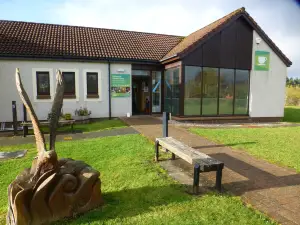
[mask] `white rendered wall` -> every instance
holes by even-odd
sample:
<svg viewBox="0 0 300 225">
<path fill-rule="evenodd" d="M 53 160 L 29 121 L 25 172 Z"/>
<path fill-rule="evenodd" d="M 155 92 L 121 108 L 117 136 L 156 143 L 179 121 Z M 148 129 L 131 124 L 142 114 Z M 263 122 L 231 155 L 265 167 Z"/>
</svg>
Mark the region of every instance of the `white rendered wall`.
<svg viewBox="0 0 300 225">
<path fill-rule="evenodd" d="M 260 37 L 255 30 L 253 33 L 253 41 L 252 64 L 252 69 L 250 75 L 250 88 L 249 111 L 250 117 L 284 117 L 285 93 L 285 89 L 287 73 L 287 67 L 282 61 L 265 42 L 261 40 L 260 44 L 256 44 L 256 38 Z M 261 51 L 266 51 L 270 52 L 270 62 L 269 71 L 254 71 L 255 61 L 255 51 Z"/>
<path fill-rule="evenodd" d="M 18 120 L 23 120 L 22 104 L 16 89 L 15 80 L 15 71 L 16 67 L 20 68 L 20 72 L 24 87 L 27 92 L 39 119 L 42 120 L 46 119 L 52 104 L 52 100 L 37 100 L 35 90 L 36 90 L 35 81 L 35 70 L 40 70 L 48 69 L 50 72 L 51 93 L 53 98 L 55 90 L 55 73 L 57 69 L 61 69 L 63 71 L 74 71 L 76 74 L 76 87 L 77 99 L 64 99 L 63 112 L 66 113 L 70 113 L 74 114 L 74 111 L 80 107 L 86 107 L 92 111 L 91 117 L 93 118 L 108 117 L 109 113 L 108 100 L 108 63 L 76 62 L 39 61 L 2 60 L 0 60 L 0 122 L 7 121 L 12 121 L 12 112 L 11 105 L 12 101 L 16 101 L 17 103 Z M 86 71 L 93 71 L 98 72 L 100 81 L 99 93 L 100 97 L 99 99 L 86 99 L 85 93 L 86 91 L 85 84 L 86 86 L 85 75 Z M 112 99 L 112 116 L 124 116 L 127 112 L 131 112 L 131 98 L 126 98 L 122 99 Z M 131 64 L 111 64 L 111 68 L 112 72 L 120 68 L 120 67 L 125 69 L 127 73 L 131 74 Z"/>
</svg>

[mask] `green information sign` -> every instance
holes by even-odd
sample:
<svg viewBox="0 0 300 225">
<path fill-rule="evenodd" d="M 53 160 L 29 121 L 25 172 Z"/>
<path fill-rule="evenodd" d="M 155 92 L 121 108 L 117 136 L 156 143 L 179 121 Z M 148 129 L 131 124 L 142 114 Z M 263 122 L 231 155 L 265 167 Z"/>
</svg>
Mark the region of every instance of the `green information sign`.
<svg viewBox="0 0 300 225">
<path fill-rule="evenodd" d="M 130 84 L 130 75 L 128 74 L 111 74 L 111 95 L 113 98 L 120 97 L 130 97 L 130 89 L 131 91 Z"/>
<path fill-rule="evenodd" d="M 262 71 L 267 71 L 269 70 L 270 60 L 270 53 L 265 51 L 255 51 L 255 70 Z"/>
</svg>

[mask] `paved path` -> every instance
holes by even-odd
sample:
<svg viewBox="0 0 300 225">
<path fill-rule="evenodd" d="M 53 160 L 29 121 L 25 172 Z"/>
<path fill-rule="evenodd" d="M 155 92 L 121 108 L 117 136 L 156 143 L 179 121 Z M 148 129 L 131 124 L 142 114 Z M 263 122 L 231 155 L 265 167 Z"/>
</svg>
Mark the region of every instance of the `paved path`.
<svg viewBox="0 0 300 225">
<path fill-rule="evenodd" d="M 280 167 L 252 157 L 245 152 L 234 150 L 225 146 L 218 145 L 206 139 L 190 133 L 186 129 L 171 125 L 169 127 L 169 135 L 211 156 L 224 162 L 225 166 L 223 173 L 223 184 L 225 188 L 234 194 L 242 197 L 244 201 L 249 203 L 259 210 L 265 213 L 277 221 L 283 224 L 300 224 L 300 174 L 297 174 L 294 170 Z M 142 117 L 121 118 L 128 124 L 144 135 L 152 140 L 162 135 L 162 131 L 161 120 L 150 116 L 140 116 Z M 184 169 L 188 168 L 187 174 L 192 175 L 191 166 L 187 165 L 180 160 L 174 160 L 172 163 Z M 211 182 L 215 180 L 215 173 L 203 173 L 200 175 Z"/>
<path fill-rule="evenodd" d="M 127 127 L 123 128 L 119 128 L 107 130 L 98 131 L 94 132 L 81 133 L 67 134 L 59 134 L 56 139 L 57 141 L 78 140 L 83 139 L 94 138 L 110 136 L 124 135 L 127 134 L 137 134 L 138 132 L 134 129 L 130 127 Z M 0 148 L 1 146 L 10 145 L 15 145 L 22 144 L 35 143 L 35 139 L 33 135 L 32 135 L 25 137 L 26 138 L 20 136 L 8 137 L 0 137 Z M 45 135 L 46 140 L 48 143 L 49 139 L 49 135 Z"/>
</svg>

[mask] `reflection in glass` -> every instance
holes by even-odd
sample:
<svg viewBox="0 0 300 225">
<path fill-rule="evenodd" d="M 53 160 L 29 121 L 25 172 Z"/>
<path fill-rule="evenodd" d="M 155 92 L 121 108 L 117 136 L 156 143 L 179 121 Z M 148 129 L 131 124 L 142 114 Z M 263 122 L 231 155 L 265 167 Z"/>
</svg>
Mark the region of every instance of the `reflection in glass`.
<svg viewBox="0 0 300 225">
<path fill-rule="evenodd" d="M 62 72 L 62 75 L 64 79 L 64 94 L 75 95 L 75 73 L 73 72 Z"/>
<path fill-rule="evenodd" d="M 184 104 L 184 115 L 200 115 L 201 101 L 201 83 L 202 69 L 201 67 L 191 66 L 185 66 L 185 86 L 184 91 L 185 89 Z"/>
<path fill-rule="evenodd" d="M 247 114 L 248 112 L 248 106 L 249 86 L 249 71 L 247 70 L 236 70 L 236 74 L 235 93 L 235 108 L 234 113 L 237 114 Z"/>
<path fill-rule="evenodd" d="M 47 72 L 38 72 L 36 73 L 37 79 L 37 94 L 40 95 L 50 95 L 50 85 L 49 72 L 45 71 Z"/>
<path fill-rule="evenodd" d="M 152 112 L 161 112 L 161 71 L 153 71 L 152 74 Z"/>
<path fill-rule="evenodd" d="M 165 71 L 165 75 L 164 94 L 164 99 L 165 97 L 164 106 L 164 111 L 169 112 L 170 112 L 174 115 L 178 115 L 179 113 L 179 105 L 180 89 L 180 85 L 179 68 L 170 68 Z"/>
<path fill-rule="evenodd" d="M 85 75 L 87 75 L 87 94 L 98 94 L 98 73 L 96 72 L 89 72 Z"/>
<path fill-rule="evenodd" d="M 216 68 L 210 68 L 204 67 L 203 70 L 203 91 L 202 110 L 202 115 L 217 115 L 218 92 L 218 69 Z"/>
<path fill-rule="evenodd" d="M 219 113 L 220 115 L 224 114 L 223 115 L 229 114 L 229 115 L 233 113 L 233 105 L 234 85 L 234 69 L 220 69 L 220 80 L 219 99 Z"/>
</svg>

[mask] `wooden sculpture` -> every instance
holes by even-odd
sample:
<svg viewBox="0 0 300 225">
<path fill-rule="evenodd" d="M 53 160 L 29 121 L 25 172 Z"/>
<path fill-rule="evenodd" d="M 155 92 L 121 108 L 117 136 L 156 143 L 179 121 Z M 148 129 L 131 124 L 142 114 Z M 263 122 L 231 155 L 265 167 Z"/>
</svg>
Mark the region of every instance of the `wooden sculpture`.
<svg viewBox="0 0 300 225">
<path fill-rule="evenodd" d="M 47 151 L 44 135 L 41 131 L 39 121 L 34 111 L 28 96 L 22 84 L 19 69 L 16 69 L 16 85 L 21 99 L 27 110 L 32 122 L 38 154 L 34 160 L 30 169 L 26 169 L 20 173 L 14 181 L 8 186 L 8 204 L 7 225 L 33 225 L 49 223 L 67 217 L 71 217 L 79 213 L 83 213 L 103 204 L 101 189 L 100 173 L 92 168 L 84 162 L 71 159 L 58 159 L 55 149 L 56 130 L 58 126 L 59 117 L 63 103 L 64 87 L 64 83 L 61 72 L 57 70 L 56 81 L 57 79 L 56 91 L 51 111 L 50 126 L 50 150 Z"/>
</svg>

